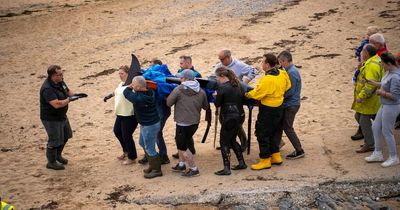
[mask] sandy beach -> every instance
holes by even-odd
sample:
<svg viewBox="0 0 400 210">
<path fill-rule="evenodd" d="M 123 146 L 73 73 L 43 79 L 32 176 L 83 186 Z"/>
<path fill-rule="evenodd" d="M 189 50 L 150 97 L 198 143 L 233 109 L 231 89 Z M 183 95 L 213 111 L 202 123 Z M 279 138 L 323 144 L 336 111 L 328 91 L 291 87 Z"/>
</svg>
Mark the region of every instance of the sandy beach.
<svg viewBox="0 0 400 210">
<path fill-rule="evenodd" d="M 359 154 L 355 152 L 363 141 L 353 141 L 349 138 L 357 129 L 354 113 L 350 108 L 353 100 L 353 86 L 351 80 L 356 62 L 354 50 L 365 36 L 367 26 L 374 25 L 381 27 L 390 51 L 400 53 L 400 2 L 393 0 L 372 1 L 354 0 L 309 0 L 263 1 L 157 0 L 140 1 L 136 0 L 1 0 L 0 12 L 0 195 L 3 200 L 14 205 L 18 209 L 195 209 L 257 209 L 282 209 L 286 205 L 304 208 L 318 208 L 324 205 L 357 209 L 385 206 L 395 209 L 400 208 L 400 166 L 383 168 L 378 164 L 367 164 L 363 158 L 371 153 Z M 187 179 L 170 169 L 177 163 L 171 156 L 176 150 L 174 139 L 175 125 L 172 116 L 168 120 L 164 132 L 171 163 L 162 167 L 164 176 L 150 180 L 143 179 L 142 164 L 124 166 L 115 158 L 122 152 L 112 130 L 115 119 L 113 100 L 103 103 L 103 97 L 114 90 L 119 82 L 117 70 L 120 65 L 130 64 L 130 54 L 135 53 L 145 69 L 153 58 L 160 58 L 174 74 L 179 66 L 179 55 L 192 55 L 194 66 L 204 75 L 211 75 L 218 60 L 217 53 L 224 48 L 231 49 L 234 57 L 260 69 L 260 59 L 264 53 L 278 53 L 286 49 L 291 51 L 303 81 L 301 109 L 296 117 L 295 126 L 306 153 L 305 159 L 285 160 L 283 165 L 260 171 L 245 170 L 233 172 L 229 177 L 218 177 L 213 174 L 222 167 L 221 152 L 213 148 L 214 128 L 210 130 L 206 143 L 200 144 L 207 122 L 202 121 L 195 136 L 198 163 L 201 176 Z M 47 136 L 39 117 L 39 90 L 46 77 L 47 67 L 52 64 L 61 65 L 65 70 L 64 77 L 71 90 L 88 93 L 89 97 L 70 104 L 68 114 L 74 136 L 65 147 L 65 156 L 70 162 L 62 172 L 45 169 L 46 160 L 45 153 Z M 258 146 L 253 128 L 251 154 L 244 157 L 248 165 L 258 160 Z M 284 156 L 293 152 L 293 147 L 285 136 L 286 145 L 280 150 Z M 139 129 L 133 134 L 140 158 L 144 152 L 137 143 Z M 395 134 L 399 151 L 400 132 L 396 129 Z M 253 127 L 258 111 L 256 107 L 253 112 Z M 256 86 L 260 74 L 249 84 Z"/>
</svg>

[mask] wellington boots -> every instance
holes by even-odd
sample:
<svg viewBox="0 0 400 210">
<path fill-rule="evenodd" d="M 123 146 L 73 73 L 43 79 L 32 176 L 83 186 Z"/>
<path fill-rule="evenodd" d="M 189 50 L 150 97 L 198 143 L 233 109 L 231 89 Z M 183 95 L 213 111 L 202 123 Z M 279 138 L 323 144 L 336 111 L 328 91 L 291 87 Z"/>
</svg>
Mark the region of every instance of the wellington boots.
<svg viewBox="0 0 400 210">
<path fill-rule="evenodd" d="M 162 155 L 164 156 L 160 156 L 161 162 L 162 165 L 167 164 L 171 163 L 170 162 L 169 157 L 168 159 L 168 155 Z"/>
<path fill-rule="evenodd" d="M 229 167 L 228 166 L 224 166 L 224 169 L 220 170 L 221 171 L 216 171 L 215 174 L 216 175 L 220 176 L 231 175 L 231 172 Z"/>
<path fill-rule="evenodd" d="M 48 148 L 47 147 L 46 154 L 46 155 L 48 162 L 46 166 L 46 168 L 56 170 L 63 170 L 66 168 L 61 164 L 57 163 L 56 159 L 57 155 L 57 149 L 53 148 L 52 149 Z"/>
<path fill-rule="evenodd" d="M 149 157 L 146 151 L 142 159 L 138 161 L 139 163 L 144 164 L 148 162 L 149 162 L 148 157 Z M 142 171 L 146 174 L 150 172 L 151 172 L 152 168 L 151 164 L 149 164 L 147 169 L 145 169 Z M 140 161 L 145 160 L 145 162 L 143 163 Z"/>
<path fill-rule="evenodd" d="M 280 152 L 276 152 L 278 153 L 273 153 L 271 159 L 271 164 L 274 165 L 281 165 L 283 162 Z"/>
<path fill-rule="evenodd" d="M 240 145 L 236 143 L 234 143 L 233 146 L 233 150 L 238 160 L 239 164 L 233 167 L 232 166 L 232 170 L 239 170 L 246 169 L 247 167 L 247 166 L 244 160 L 243 154 L 241 150 L 242 149 Z"/>
<path fill-rule="evenodd" d="M 357 131 L 356 134 L 352 135 L 351 138 L 354 142 L 355 141 L 360 140 L 364 138 L 363 134 L 361 130 L 361 127 L 359 126 Z"/>
<path fill-rule="evenodd" d="M 142 159 L 138 160 L 138 164 L 139 163 L 143 165 L 147 163 L 148 163 L 148 156 L 146 152 L 145 153 Z"/>
<path fill-rule="evenodd" d="M 63 158 L 62 156 L 62 152 L 64 148 L 65 144 L 57 148 L 57 156 L 56 160 L 60 163 L 64 165 L 67 165 L 68 163 L 68 159 Z"/>
<path fill-rule="evenodd" d="M 225 169 L 215 172 L 215 174 L 220 176 L 225 175 L 229 175 L 231 174 L 230 167 L 230 151 L 229 147 L 224 146 L 222 147 L 221 148 L 221 152 L 223 160 L 224 168 Z"/>
<path fill-rule="evenodd" d="M 254 170 L 258 170 L 267 169 L 271 168 L 271 158 L 261 158 L 257 164 L 251 165 L 251 169 Z"/>
<path fill-rule="evenodd" d="M 151 167 L 151 171 L 149 173 L 145 173 L 144 176 L 145 178 L 149 179 L 161 176 L 163 175 L 161 169 L 161 163 L 160 156 L 158 155 L 154 156 L 148 156 L 149 163 L 149 167 Z"/>
</svg>

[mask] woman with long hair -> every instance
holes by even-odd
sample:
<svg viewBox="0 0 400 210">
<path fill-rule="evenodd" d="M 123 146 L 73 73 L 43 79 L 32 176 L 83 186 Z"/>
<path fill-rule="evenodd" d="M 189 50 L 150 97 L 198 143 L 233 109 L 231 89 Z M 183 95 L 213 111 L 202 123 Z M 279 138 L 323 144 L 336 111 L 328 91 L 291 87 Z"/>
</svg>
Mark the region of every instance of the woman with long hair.
<svg viewBox="0 0 400 210">
<path fill-rule="evenodd" d="M 124 97 L 123 92 L 128 86 L 124 86 L 125 81 L 127 80 L 129 68 L 127 65 L 124 65 L 119 68 L 119 76 L 121 81 L 113 93 L 110 94 L 104 98 L 105 103 L 111 97 L 115 96 L 115 110 L 116 118 L 113 130 L 115 135 L 119 141 L 123 152 L 122 155 L 117 157 L 117 159 L 122 160 L 124 165 L 129 165 L 134 163 L 137 155 L 135 144 L 133 138 L 133 134 L 138 124 L 138 123 L 134 115 L 134 109 L 133 104 Z"/>
<path fill-rule="evenodd" d="M 225 168 L 214 173 L 217 175 L 231 175 L 230 160 L 230 150 L 232 148 L 238 160 L 239 164 L 233 167 L 232 170 L 239 170 L 247 168 L 242 152 L 240 144 L 236 142 L 236 137 L 242 124 L 243 124 L 245 115 L 243 108 L 242 101 L 244 98 L 244 91 L 235 73 L 226 67 L 220 67 L 215 72 L 217 80 L 219 84 L 216 97 L 215 104 L 217 108 L 221 107 L 221 122 L 220 139 L 221 151 L 224 167 Z"/>
<path fill-rule="evenodd" d="M 368 162 L 380 162 L 384 161 L 381 165 L 383 168 L 400 164 L 396 149 L 396 143 L 393 132 L 396 118 L 400 113 L 400 70 L 399 65 L 396 61 L 395 57 L 390 53 L 382 53 L 381 58 L 384 68 L 386 71 L 385 75 L 380 83 L 375 81 L 367 81 L 370 83 L 379 87 L 381 87 L 375 92 L 380 98 L 381 105 L 372 126 L 375 144 L 374 152 L 369 156 L 364 159 Z M 389 152 L 389 157 L 385 162 L 382 153 L 382 137 L 386 140 Z"/>
</svg>

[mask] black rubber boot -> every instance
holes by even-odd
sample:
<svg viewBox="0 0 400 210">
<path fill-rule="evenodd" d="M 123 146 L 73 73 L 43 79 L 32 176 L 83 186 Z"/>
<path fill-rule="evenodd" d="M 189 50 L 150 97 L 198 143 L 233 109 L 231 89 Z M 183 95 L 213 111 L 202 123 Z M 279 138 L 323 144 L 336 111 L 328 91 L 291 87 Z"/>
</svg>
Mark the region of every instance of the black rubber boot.
<svg viewBox="0 0 400 210">
<path fill-rule="evenodd" d="M 244 160 L 243 154 L 241 149 L 244 147 L 241 147 L 238 143 L 234 143 L 232 148 L 238 160 L 239 164 L 235 166 L 232 167 L 232 170 L 239 170 L 246 169 L 247 167 L 247 166 Z"/>
<path fill-rule="evenodd" d="M 62 152 L 64 148 L 65 144 L 57 148 L 57 156 L 56 160 L 60 163 L 64 165 L 67 165 L 68 163 L 68 159 L 63 158 L 62 156 Z"/>
<path fill-rule="evenodd" d="M 170 158 L 169 160 L 168 155 L 165 155 L 161 156 L 161 164 L 164 165 L 165 164 L 169 164 L 170 162 Z"/>
<path fill-rule="evenodd" d="M 229 147 L 223 146 L 225 147 L 221 147 L 221 152 L 223 160 L 224 168 L 225 169 L 215 172 L 215 175 L 223 176 L 224 175 L 229 175 L 231 174 L 230 167 L 230 151 Z"/>
<path fill-rule="evenodd" d="M 145 178 L 149 179 L 161 176 L 163 175 L 161 169 L 161 163 L 160 156 L 158 155 L 154 156 L 148 156 L 149 163 L 149 167 L 151 167 L 151 171 L 149 173 L 145 173 L 144 176 Z"/>
<path fill-rule="evenodd" d="M 356 134 L 355 134 L 352 136 L 351 137 L 352 140 L 354 141 L 363 139 L 364 137 L 361 130 L 361 127 L 359 126 L 357 131 Z"/>
<path fill-rule="evenodd" d="M 179 153 L 178 152 L 174 154 L 171 156 L 176 159 L 179 159 Z"/>
<path fill-rule="evenodd" d="M 56 159 L 57 155 L 57 149 L 53 148 L 47 148 L 46 153 L 46 155 L 48 162 L 46 166 L 46 168 L 56 170 L 63 170 L 66 168 L 61 164 L 57 163 Z"/>
<path fill-rule="evenodd" d="M 138 164 L 139 163 L 143 165 L 147 163 L 148 163 L 148 156 L 146 152 L 145 153 L 142 159 L 138 160 Z"/>
<path fill-rule="evenodd" d="M 149 156 L 148 156 L 147 152 L 145 152 L 144 156 L 141 160 L 137 161 L 142 164 L 144 164 L 148 162 L 149 162 Z M 146 174 L 150 172 L 151 172 L 152 168 L 151 164 L 149 163 L 148 168 L 143 170 L 144 173 Z M 139 161 L 143 160 L 144 158 L 146 162 L 144 163 L 142 163 Z"/>
</svg>

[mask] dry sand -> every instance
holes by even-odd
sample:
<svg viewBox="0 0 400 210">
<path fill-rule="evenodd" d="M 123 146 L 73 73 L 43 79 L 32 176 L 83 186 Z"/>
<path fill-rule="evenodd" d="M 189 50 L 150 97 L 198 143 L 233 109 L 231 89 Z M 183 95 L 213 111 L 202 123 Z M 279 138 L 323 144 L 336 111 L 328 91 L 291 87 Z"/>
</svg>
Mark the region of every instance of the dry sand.
<svg viewBox="0 0 400 210">
<path fill-rule="evenodd" d="M 351 108 L 353 87 L 351 79 L 356 61 L 354 57 L 354 49 L 365 35 L 367 26 L 378 25 L 383 28 L 388 47 L 395 52 L 400 52 L 400 2 L 391 0 L 374 1 L 354 0 L 301 0 L 276 2 L 271 5 L 266 1 L 159 0 L 138 1 L 134 0 L 2 0 L 0 7 L 0 75 L 0 194 L 3 200 L 13 204 L 19 209 L 109 209 L 115 207 L 119 209 L 146 208 L 215 208 L 243 203 L 255 208 L 250 202 L 259 205 L 261 201 L 254 199 L 262 195 L 266 205 L 259 208 L 278 206 L 277 201 L 284 195 L 306 192 L 304 188 L 318 190 L 327 184 L 332 192 L 346 192 L 331 183 L 349 183 L 346 189 L 354 189 L 346 195 L 355 196 L 357 189 L 375 188 L 383 196 L 398 198 L 385 203 L 393 208 L 399 208 L 400 166 L 385 169 L 376 164 L 366 164 L 363 158 L 369 154 L 355 154 L 361 142 L 350 141 L 350 137 L 357 128 Z M 178 68 L 179 56 L 185 54 L 193 56 L 194 65 L 204 75 L 210 74 L 217 61 L 217 52 L 223 48 L 230 48 L 234 56 L 259 68 L 259 58 L 265 52 L 277 53 L 285 49 L 290 49 L 303 77 L 302 106 L 296 118 L 295 127 L 307 153 L 305 158 L 292 161 L 285 161 L 283 165 L 262 171 L 249 170 L 234 172 L 230 177 L 217 177 L 212 173 L 222 167 L 220 153 L 212 147 L 213 128 L 205 144 L 199 143 L 206 125 L 203 121 L 195 136 L 198 153 L 197 158 L 201 176 L 187 179 L 169 170 L 176 162 L 163 166 L 164 177 L 150 180 L 143 179 L 142 165 L 124 166 L 115 157 L 120 154 L 119 145 L 112 131 L 114 119 L 113 102 L 103 103 L 102 98 L 114 89 L 119 81 L 114 69 L 123 64 L 130 64 L 130 52 L 136 52 L 144 68 L 156 56 L 169 65 L 172 73 Z M 46 134 L 39 118 L 39 89 L 45 79 L 46 69 L 51 64 L 60 64 L 65 70 L 65 80 L 72 90 L 89 93 L 88 98 L 71 103 L 68 115 L 75 134 L 66 147 L 65 155 L 70 161 L 65 171 L 52 171 L 45 168 L 45 156 Z M 164 131 L 170 155 L 175 152 L 174 139 L 174 123 L 171 116 Z M 258 146 L 253 134 L 251 155 L 244 155 L 248 165 L 256 162 L 258 155 Z M 286 144 L 281 151 L 284 156 L 294 150 L 285 137 Z M 304 207 L 316 207 L 315 203 L 303 203 L 292 195 L 293 201 Z M 393 187 L 385 190 L 381 187 L 383 182 Z M 358 181 L 365 181 L 361 188 L 357 185 Z M 137 144 L 139 156 L 144 154 Z M 201 205 L 186 205 L 197 202 Z M 253 120 L 258 112 L 255 108 Z M 250 84 L 256 85 L 257 79 Z M 396 131 L 397 141 L 400 134 Z M 139 135 L 135 132 L 135 141 Z M 249 195 L 258 195 L 251 199 Z"/>
</svg>

